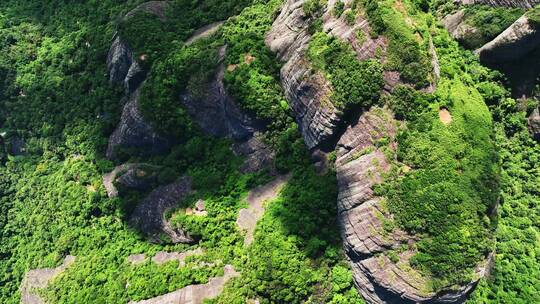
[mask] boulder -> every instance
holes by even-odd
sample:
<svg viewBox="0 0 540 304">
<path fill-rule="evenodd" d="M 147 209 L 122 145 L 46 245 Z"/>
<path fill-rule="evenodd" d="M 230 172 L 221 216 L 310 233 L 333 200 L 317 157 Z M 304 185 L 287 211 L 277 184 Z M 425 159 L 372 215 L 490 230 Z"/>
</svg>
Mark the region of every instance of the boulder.
<svg viewBox="0 0 540 304">
<path fill-rule="evenodd" d="M 141 12 L 155 15 L 157 17 L 162 21 L 166 21 L 166 14 L 167 10 L 170 6 L 170 1 L 149 1 L 139 5 L 135 8 L 126 14 L 122 21 L 124 21 L 129 19 L 136 15 L 137 13 Z"/>
<path fill-rule="evenodd" d="M 118 159 L 118 148 L 137 150 L 135 151 L 139 154 L 146 155 L 158 154 L 164 152 L 169 148 L 170 144 L 169 140 L 159 135 L 149 123 L 145 121 L 138 105 L 139 95 L 139 89 L 129 96 L 128 102 L 124 106 L 119 124 L 109 139 L 108 146 L 106 153 L 107 158 L 112 159 Z"/>
<path fill-rule="evenodd" d="M 252 136 L 253 132 L 262 127 L 261 123 L 257 121 L 250 115 L 242 111 L 227 93 L 225 89 L 223 80 L 225 68 L 223 62 L 226 52 L 226 46 L 220 48 L 219 52 L 219 65 L 216 71 L 215 77 L 208 83 L 203 85 L 202 96 L 198 96 L 188 91 L 181 94 L 180 99 L 191 118 L 197 123 L 202 130 L 211 135 L 218 137 L 225 137 L 237 140 L 244 140 Z"/>
<path fill-rule="evenodd" d="M 168 236 L 172 244 L 180 243 L 192 244 L 197 240 L 187 232 L 172 226 L 165 218 L 165 212 L 170 209 L 176 207 L 179 202 L 185 198 L 192 192 L 191 181 L 189 177 L 183 177 L 170 184 L 158 187 L 154 190 L 140 203 L 136 207 L 129 220 L 129 225 L 141 231 L 151 241 L 157 243 L 162 243 L 166 241 L 161 238 L 163 234 Z"/>
<path fill-rule="evenodd" d="M 513 24 L 493 40 L 475 51 L 480 57 L 481 61 L 492 62 L 498 62 L 496 63 L 515 61 L 525 56 L 537 48 L 540 44 L 540 33 L 539 28 L 529 22 L 527 15 L 521 17 Z"/>
<path fill-rule="evenodd" d="M 537 107 L 529 117 L 528 120 L 528 124 L 529 130 L 531 134 L 535 140 L 540 141 L 540 111 Z"/>
<path fill-rule="evenodd" d="M 381 183 L 383 174 L 391 168 L 391 161 L 375 143 L 383 137 L 390 138 L 389 149 L 396 150 L 395 138 L 399 124 L 387 109 L 373 108 L 369 111 L 362 114 L 356 124 L 349 126 L 338 143 L 336 165 L 338 184 L 338 216 L 345 252 L 350 262 L 356 287 L 368 303 L 461 303 L 476 285 L 479 279 L 485 275 L 490 266 L 491 257 L 478 265 L 474 279 L 470 283 L 455 289 L 432 292 L 429 287 L 429 279 L 411 267 L 409 260 L 415 253 L 414 245 L 417 237 L 390 225 L 394 218 L 387 208 L 385 198 L 376 196 L 373 190 L 374 185 Z M 389 256 L 390 251 L 396 254 L 397 261 Z"/>
</svg>

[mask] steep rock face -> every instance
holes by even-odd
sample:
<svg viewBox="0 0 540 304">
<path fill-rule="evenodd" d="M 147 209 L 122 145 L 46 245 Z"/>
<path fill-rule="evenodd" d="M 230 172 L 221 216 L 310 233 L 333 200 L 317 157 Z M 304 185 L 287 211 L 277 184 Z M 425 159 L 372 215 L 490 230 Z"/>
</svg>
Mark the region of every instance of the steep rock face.
<svg viewBox="0 0 540 304">
<path fill-rule="evenodd" d="M 246 157 L 245 161 L 240 168 L 240 173 L 253 173 L 265 169 L 269 169 L 270 173 L 275 173 L 274 163 L 275 153 L 265 144 L 260 136 L 256 135 L 246 141 L 233 144 L 232 149 L 235 154 Z"/>
<path fill-rule="evenodd" d="M 190 178 L 182 177 L 175 182 L 164 186 L 159 187 L 152 191 L 142 202 L 138 204 L 131 216 L 129 221 L 130 225 L 137 228 L 153 242 L 160 243 L 164 241 L 161 238 L 161 234 L 166 234 L 172 243 L 194 243 L 195 239 L 188 233 L 180 229 L 175 228 L 165 219 L 164 214 L 167 210 L 174 207 L 192 191 Z"/>
<path fill-rule="evenodd" d="M 308 31 L 309 21 L 303 10 L 304 1 L 288 0 L 283 6 L 280 14 L 274 22 L 272 28 L 266 37 L 265 41 L 268 47 L 277 54 L 279 59 L 286 62 L 281 71 L 281 79 L 285 94 L 298 123 L 306 144 L 310 149 L 330 139 L 337 130 L 341 113 L 332 104 L 329 99 L 331 92 L 330 84 L 320 73 L 312 73 L 311 65 L 305 57 L 304 52 L 308 46 L 311 37 Z"/>
<path fill-rule="evenodd" d="M 333 105 L 330 99 L 332 92 L 331 84 L 321 73 L 315 72 L 305 54 L 311 38 L 309 28 L 311 20 L 303 11 L 304 0 L 288 0 L 284 4 L 280 13 L 266 37 L 265 41 L 267 46 L 285 63 L 281 70 L 281 82 L 288 102 L 293 112 L 308 148 L 323 147 L 334 140 L 342 122 L 343 113 Z M 374 58 L 378 52 L 386 50 L 388 42 L 382 35 L 376 38 L 371 38 L 369 23 L 362 16 L 358 16 L 353 24 L 347 23 L 344 14 L 337 19 L 332 12 L 337 0 L 329 0 L 322 15 L 323 25 L 323 31 L 340 39 L 351 46 L 356 53 L 359 60 Z M 384 71 L 383 76 L 385 83 L 384 92 L 390 92 L 400 81 L 400 74 L 395 71 Z M 358 34 L 361 30 L 364 34 L 365 39 L 359 40 Z M 343 1 L 348 8 L 353 1 Z"/>
<path fill-rule="evenodd" d="M 226 52 L 225 46 L 219 50 L 219 65 L 212 81 L 204 85 L 203 96 L 196 96 L 188 91 L 180 95 L 180 99 L 189 114 L 202 130 L 211 135 L 219 137 L 227 137 L 236 140 L 243 140 L 251 137 L 254 131 L 261 127 L 259 123 L 249 115 L 242 111 L 227 93 L 225 89 L 223 80 L 225 68 L 223 62 Z"/>
<path fill-rule="evenodd" d="M 109 80 L 112 84 L 119 85 L 123 85 L 127 94 L 133 93 L 145 79 L 147 71 L 141 67 L 134 55 L 132 49 L 127 42 L 118 33 L 114 33 L 113 40 L 107 56 L 107 67 L 109 75 Z M 162 21 L 166 21 L 166 11 L 169 6 L 168 1 L 150 1 L 141 4 L 126 14 L 122 20 L 123 23 L 140 12 L 150 13 L 154 15 Z"/>
<path fill-rule="evenodd" d="M 112 172 L 108 173 L 103 176 L 103 183 L 109 197 L 114 197 L 118 196 L 118 190 L 116 186 L 117 184 L 122 188 L 137 190 L 148 190 L 153 184 L 157 182 L 157 171 L 158 167 L 155 167 L 144 164 L 133 164 L 124 164 L 116 167 Z"/>
<path fill-rule="evenodd" d="M 465 22 L 465 10 L 459 10 L 452 14 L 445 16 L 442 21 L 443 24 L 453 38 L 467 45 L 467 40 L 472 37 L 473 38 L 476 36 L 480 35 L 478 29 L 470 25 Z"/>
<path fill-rule="evenodd" d="M 524 15 L 502 33 L 493 40 L 476 51 L 480 55 L 481 60 L 491 62 L 504 62 L 513 61 L 521 58 L 537 48 L 540 44 L 540 32 L 537 27 L 530 23 L 528 17 Z"/>
<path fill-rule="evenodd" d="M 537 5 L 540 4 L 540 0 L 454 0 L 455 3 L 467 5 L 474 4 L 483 4 L 493 6 L 511 7 L 516 8 L 523 8 L 528 9 L 532 8 Z"/>
<path fill-rule="evenodd" d="M 391 113 L 384 109 L 374 108 L 361 116 L 356 124 L 349 127 L 338 143 L 336 166 L 339 190 L 338 199 L 338 215 L 345 251 L 351 263 L 355 284 L 368 303 L 458 303 L 463 301 L 489 267 L 488 261 L 479 265 L 474 279 L 471 283 L 461 287 L 457 290 L 435 293 L 429 290 L 428 280 L 417 271 L 410 267 L 409 260 L 415 253 L 412 245 L 417 241 L 416 237 L 398 229 L 388 231 L 385 227 L 385 223 L 393 221 L 392 215 L 387 210 L 385 199 L 374 194 L 372 187 L 382 181 L 382 175 L 390 169 L 390 164 L 385 153 L 374 145 L 379 138 L 388 137 L 394 143 L 398 124 L 392 117 Z M 398 250 L 398 262 L 393 262 L 386 254 L 389 250 Z M 395 144 L 391 144 L 390 149 L 396 149 Z"/>
<path fill-rule="evenodd" d="M 169 146 L 169 141 L 158 134 L 149 123 L 145 121 L 143 116 L 138 106 L 139 89 L 129 96 L 129 100 L 124 106 L 120 122 L 116 129 L 110 137 L 106 154 L 107 158 L 115 160 L 118 156 L 118 148 L 135 149 L 140 153 L 145 155 L 161 153 L 167 150 Z"/>
<path fill-rule="evenodd" d="M 540 141 L 540 112 L 539 108 L 536 108 L 533 112 L 528 119 L 528 122 L 529 130 L 533 137 L 538 141 Z"/>
</svg>

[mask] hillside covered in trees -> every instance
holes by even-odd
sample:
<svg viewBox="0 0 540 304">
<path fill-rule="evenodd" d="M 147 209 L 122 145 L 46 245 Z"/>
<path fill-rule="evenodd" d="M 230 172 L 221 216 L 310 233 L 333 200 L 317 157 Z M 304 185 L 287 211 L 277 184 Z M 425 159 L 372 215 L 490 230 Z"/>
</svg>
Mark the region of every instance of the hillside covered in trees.
<svg viewBox="0 0 540 304">
<path fill-rule="evenodd" d="M 333 303 L 540 303 L 540 0 L 484 0 L 100 0 L 72 1 L 4 0 L 0 2 L 0 303 Z"/>
</svg>

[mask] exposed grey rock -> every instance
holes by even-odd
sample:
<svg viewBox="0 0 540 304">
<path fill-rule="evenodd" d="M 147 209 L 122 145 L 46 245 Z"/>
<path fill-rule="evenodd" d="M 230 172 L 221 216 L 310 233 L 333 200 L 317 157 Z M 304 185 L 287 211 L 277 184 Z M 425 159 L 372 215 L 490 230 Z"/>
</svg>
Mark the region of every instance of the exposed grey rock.
<svg viewBox="0 0 540 304">
<path fill-rule="evenodd" d="M 126 14 L 123 19 L 124 21 L 136 15 L 137 13 L 142 12 L 152 14 L 158 17 L 162 21 L 166 21 L 166 14 L 167 10 L 170 6 L 169 1 L 149 1 L 144 3 L 143 3 L 138 6 Z"/>
<path fill-rule="evenodd" d="M 285 95 L 293 112 L 308 148 L 312 148 L 330 139 L 336 131 L 339 123 L 341 113 L 330 101 L 331 90 L 329 82 L 319 73 L 313 73 L 311 66 L 304 54 L 311 38 L 308 32 L 309 20 L 305 15 L 303 9 L 303 1 L 287 0 L 283 7 L 280 14 L 274 22 L 272 28 L 267 35 L 265 41 L 268 47 L 277 54 L 279 59 L 286 62 L 281 71 L 281 80 Z"/>
<path fill-rule="evenodd" d="M 198 249 L 191 250 L 184 252 L 169 252 L 161 251 L 157 253 L 156 254 L 152 259 L 153 262 L 159 265 L 172 261 L 176 260 L 179 262 L 179 266 L 181 267 L 185 265 L 185 259 L 190 256 L 199 255 L 203 254 L 203 250 L 200 248 L 196 248 Z"/>
<path fill-rule="evenodd" d="M 137 228 L 149 238 L 153 242 L 162 243 L 161 234 L 167 235 L 172 243 L 194 243 L 195 239 L 188 233 L 180 229 L 173 227 L 170 223 L 166 221 L 164 214 L 167 210 L 175 207 L 179 202 L 192 192 L 191 181 L 188 177 L 182 177 L 175 182 L 168 185 L 158 187 L 149 194 L 142 202 L 138 204 L 130 218 L 129 222 L 131 226 Z"/>
<path fill-rule="evenodd" d="M 478 29 L 465 22 L 465 10 L 462 9 L 452 14 L 445 16 L 442 21 L 443 24 L 453 38 L 463 43 L 467 44 L 468 39 L 477 37 L 481 38 L 481 34 L 480 34 Z"/>
<path fill-rule="evenodd" d="M 216 33 L 221 27 L 224 23 L 224 21 L 218 21 L 220 22 L 215 22 L 205 26 L 195 31 L 192 36 L 188 39 L 186 40 L 185 45 L 189 45 L 188 46 L 201 39 L 209 37 Z"/>
<path fill-rule="evenodd" d="M 385 109 L 374 108 L 361 115 L 357 123 L 348 128 L 338 143 L 336 166 L 339 192 L 338 197 L 338 218 L 345 250 L 350 261 L 356 287 L 368 303 L 461 303 L 476 285 L 479 279 L 484 276 L 489 268 L 489 259 L 479 264 L 474 278 L 470 283 L 453 290 L 446 290 L 436 293 L 429 289 L 429 279 L 411 267 L 409 261 L 410 257 L 415 254 L 414 247 L 417 238 L 399 229 L 386 229 L 385 224 L 393 222 L 393 215 L 388 212 L 385 199 L 374 194 L 373 187 L 382 181 L 382 174 L 391 168 L 386 155 L 375 144 L 377 140 L 386 137 L 390 138 L 390 150 L 396 150 L 395 137 L 399 124 L 393 118 L 391 113 Z M 387 254 L 389 250 L 397 250 L 399 259 L 397 263 L 391 261 Z"/>
<path fill-rule="evenodd" d="M 128 256 L 127 261 L 132 265 L 136 265 L 144 263 L 146 260 L 146 255 L 144 254 L 136 254 Z"/>
<path fill-rule="evenodd" d="M 26 274 L 22 281 L 20 291 L 21 289 L 21 304 L 45 304 L 44 300 L 39 296 L 39 290 L 46 288 L 50 282 L 52 280 L 61 273 L 65 271 L 65 269 L 75 262 L 76 256 L 67 255 L 62 264 L 55 268 L 47 268 L 31 270 Z"/>
<path fill-rule="evenodd" d="M 222 291 L 225 284 L 231 279 L 240 275 L 231 265 L 226 265 L 224 268 L 224 276 L 221 277 L 211 278 L 207 284 L 191 285 L 170 293 L 150 299 L 137 302 L 130 301 L 129 304 L 202 304 L 207 299 L 211 299 L 217 297 Z"/>
<path fill-rule="evenodd" d="M 147 72 L 139 63 L 137 60 L 132 60 L 132 63 L 128 71 L 124 80 L 124 86 L 126 94 L 130 94 L 136 91 L 141 85 L 146 78 Z"/>
<path fill-rule="evenodd" d="M 193 120 L 207 133 L 214 136 L 231 138 L 235 140 L 243 140 L 248 138 L 252 135 L 254 131 L 261 127 L 259 122 L 254 119 L 251 115 L 244 113 L 226 92 L 223 81 L 225 68 L 223 61 L 226 51 L 226 47 L 222 47 L 219 51 L 219 65 L 215 76 L 211 82 L 207 84 L 203 84 L 203 96 L 197 96 L 190 92 L 183 93 L 180 97 L 182 103 Z"/>
<path fill-rule="evenodd" d="M 290 177 L 289 175 L 283 175 L 266 184 L 257 187 L 249 192 L 246 200 L 248 207 L 239 211 L 239 215 L 236 222 L 240 229 L 246 232 L 244 243 L 245 246 L 249 246 L 254 240 L 254 233 L 257 222 L 264 215 L 265 207 L 265 203 L 274 199 L 277 198 L 282 188 L 286 184 Z"/>
<path fill-rule="evenodd" d="M 460 4 L 466 5 L 477 4 L 483 4 L 492 6 L 496 7 L 499 6 L 504 7 L 523 8 L 528 9 L 532 8 L 537 5 L 540 4 L 540 0 L 454 0 L 455 3 Z"/>
<path fill-rule="evenodd" d="M 527 15 L 521 17 L 507 29 L 493 40 L 476 51 L 480 55 L 481 60 L 491 62 L 505 62 L 517 60 L 523 57 L 535 49 L 540 45 L 540 32 L 537 27 L 536 27 L 529 22 Z"/>
<path fill-rule="evenodd" d="M 113 41 L 109 50 L 107 57 L 107 67 L 109 78 L 110 83 L 115 84 L 123 84 L 129 71 L 131 66 L 135 60 L 133 56 L 132 50 L 124 40 L 116 33 L 113 38 Z"/>
<path fill-rule="evenodd" d="M 114 197 L 118 196 L 118 190 L 115 185 L 115 183 L 126 189 L 139 190 L 148 190 L 153 184 L 157 182 L 157 171 L 158 167 L 154 167 L 146 164 L 123 164 L 118 166 L 111 172 L 103 176 L 103 183 L 107 191 L 108 197 Z"/>
<path fill-rule="evenodd" d="M 110 84 L 122 84 L 126 90 L 126 94 L 131 94 L 141 85 L 145 78 L 147 71 L 141 67 L 134 55 L 132 48 L 129 45 L 117 32 L 113 37 L 113 42 L 109 50 L 107 58 L 107 66 Z M 166 21 L 166 11 L 169 6 L 168 1 L 149 1 L 138 6 L 125 15 L 121 22 L 125 22 L 140 12 L 146 12 L 154 15 L 162 21 Z"/>
<path fill-rule="evenodd" d="M 110 137 L 106 154 L 107 158 L 112 159 L 117 159 L 117 149 L 121 148 L 136 149 L 138 153 L 146 155 L 157 154 L 164 152 L 169 148 L 170 142 L 165 138 L 158 134 L 150 124 L 146 122 L 138 106 L 139 90 L 138 90 L 128 97 L 130 98 L 123 108 L 120 122 L 116 129 Z"/>
<path fill-rule="evenodd" d="M 243 142 L 238 142 L 233 144 L 232 149 L 235 154 L 247 157 L 240 168 L 240 173 L 253 173 L 265 169 L 270 169 L 270 173 L 275 171 L 274 164 L 275 155 L 274 151 L 264 143 L 263 139 L 259 135 L 255 135 L 248 140 Z"/>
<path fill-rule="evenodd" d="M 540 112 L 539 108 L 536 108 L 530 116 L 529 115 L 528 122 L 529 130 L 533 137 L 538 141 L 540 141 Z"/>
</svg>

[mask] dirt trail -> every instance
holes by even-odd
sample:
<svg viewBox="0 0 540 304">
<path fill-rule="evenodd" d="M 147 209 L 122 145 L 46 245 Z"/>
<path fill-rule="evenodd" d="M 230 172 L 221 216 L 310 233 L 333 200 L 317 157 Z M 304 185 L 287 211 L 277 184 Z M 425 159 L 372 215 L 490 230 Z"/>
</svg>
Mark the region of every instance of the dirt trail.
<svg viewBox="0 0 540 304">
<path fill-rule="evenodd" d="M 221 22 L 216 22 L 205 26 L 195 31 L 191 37 L 184 44 L 189 46 L 198 40 L 208 37 L 217 32 L 222 25 L 223 25 L 224 21 L 219 21 Z"/>
<path fill-rule="evenodd" d="M 452 118 L 451 114 L 447 109 L 443 108 L 439 110 L 439 117 L 442 123 L 446 125 L 448 125 L 452 122 Z"/>
<path fill-rule="evenodd" d="M 224 269 L 224 276 L 220 277 L 211 278 L 207 284 L 190 285 L 171 293 L 138 302 L 129 301 L 129 304 L 200 304 L 206 299 L 211 299 L 217 297 L 222 291 L 225 284 L 232 278 L 239 276 L 239 272 L 238 274 L 231 265 L 226 265 Z"/>
<path fill-rule="evenodd" d="M 253 241 L 254 237 L 253 235 L 257 221 L 261 218 L 264 213 L 264 203 L 277 197 L 282 188 L 291 176 L 288 175 L 284 175 L 278 177 L 269 183 L 258 187 L 250 191 L 246 200 L 249 206 L 247 209 L 241 209 L 237 221 L 239 228 L 246 231 L 246 235 L 244 241 L 245 246 L 250 245 Z"/>
<path fill-rule="evenodd" d="M 45 303 L 37 293 L 37 289 L 42 289 L 46 288 L 51 280 L 55 277 L 61 273 L 75 261 L 76 257 L 68 255 L 64 260 L 63 264 L 55 268 L 47 268 L 31 270 L 26 274 L 21 284 L 21 304 L 43 304 Z"/>
</svg>

